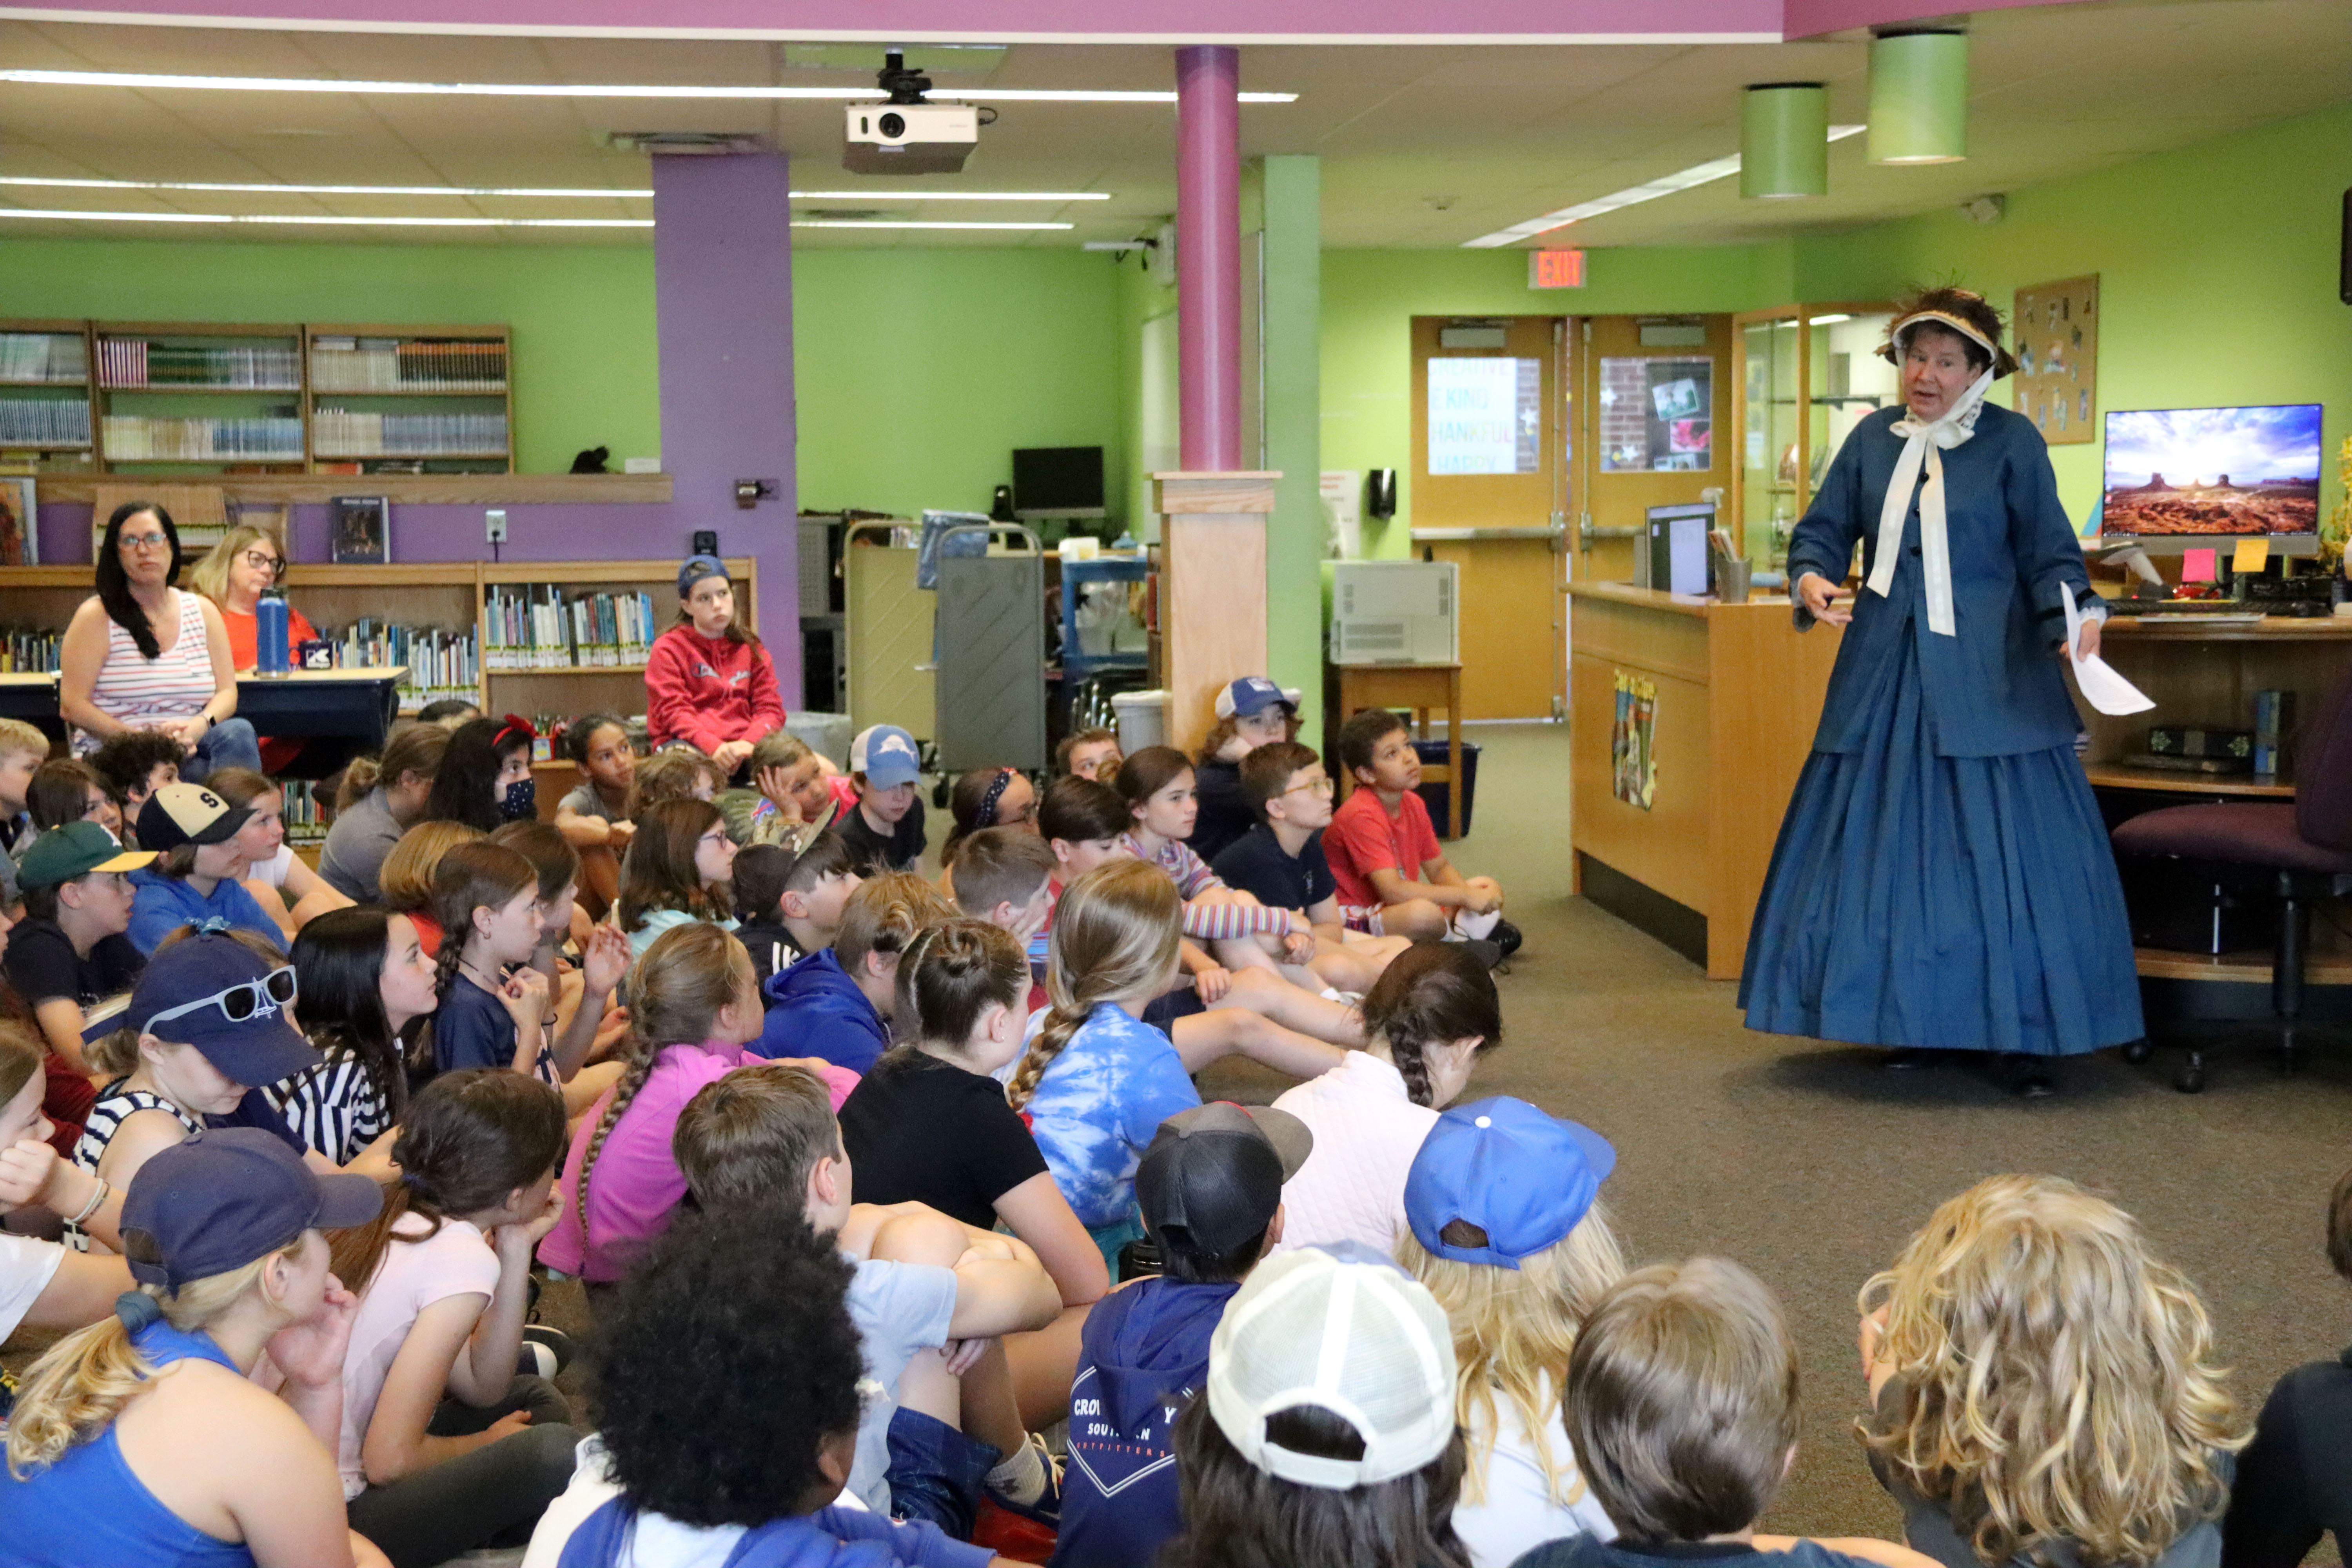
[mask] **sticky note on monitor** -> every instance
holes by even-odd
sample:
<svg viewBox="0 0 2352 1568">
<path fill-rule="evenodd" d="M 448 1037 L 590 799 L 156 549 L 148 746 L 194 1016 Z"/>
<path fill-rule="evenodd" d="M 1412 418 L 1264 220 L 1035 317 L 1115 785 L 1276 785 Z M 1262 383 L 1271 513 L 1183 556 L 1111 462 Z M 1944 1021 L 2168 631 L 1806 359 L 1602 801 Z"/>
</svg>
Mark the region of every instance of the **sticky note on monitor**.
<svg viewBox="0 0 2352 1568">
<path fill-rule="evenodd" d="M 2250 538 L 2237 542 L 2232 558 L 2232 571 L 2238 574 L 2260 574 L 2265 569 L 2268 554 L 2268 542 L 2263 538 Z"/>
<path fill-rule="evenodd" d="M 2217 568 L 2217 551 L 2213 548 L 2191 548 L 2184 551 L 2182 558 L 2181 580 L 2182 584 L 2209 584 L 2216 581 Z"/>
</svg>

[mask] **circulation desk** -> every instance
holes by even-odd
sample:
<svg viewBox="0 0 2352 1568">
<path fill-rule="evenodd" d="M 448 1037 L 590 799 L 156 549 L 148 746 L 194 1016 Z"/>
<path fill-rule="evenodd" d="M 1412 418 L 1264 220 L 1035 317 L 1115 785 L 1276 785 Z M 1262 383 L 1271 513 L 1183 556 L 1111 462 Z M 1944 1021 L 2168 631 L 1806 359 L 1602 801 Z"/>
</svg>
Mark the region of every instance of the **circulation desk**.
<svg viewBox="0 0 2352 1568">
<path fill-rule="evenodd" d="M 1570 651 L 1571 781 L 1570 827 L 1578 890 L 1704 965 L 1710 979 L 1736 979 L 1781 818 L 1811 747 L 1843 631 L 1830 625 L 1798 633 L 1785 595 L 1734 605 L 1615 583 L 1570 583 Z M 1620 676 L 1652 691 L 1649 804 L 1621 798 L 1615 754 Z"/>
</svg>

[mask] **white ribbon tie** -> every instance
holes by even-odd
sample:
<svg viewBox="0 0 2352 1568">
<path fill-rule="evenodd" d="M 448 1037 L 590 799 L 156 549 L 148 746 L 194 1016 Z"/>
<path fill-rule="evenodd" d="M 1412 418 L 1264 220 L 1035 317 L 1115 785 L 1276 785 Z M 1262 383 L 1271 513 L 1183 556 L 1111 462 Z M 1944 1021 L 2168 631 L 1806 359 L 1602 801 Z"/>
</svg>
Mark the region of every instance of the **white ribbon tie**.
<svg viewBox="0 0 2352 1568">
<path fill-rule="evenodd" d="M 1927 479 L 1919 493 L 1924 585 L 1930 632 L 1948 637 L 1957 636 L 1948 547 L 1948 522 L 1940 450 L 1957 447 L 1972 437 L 1983 398 L 1996 377 L 1989 367 L 1939 418 L 1928 423 L 1909 416 L 1890 426 L 1892 433 L 1906 439 L 1884 500 L 1873 567 L 1865 585 L 1883 597 L 1888 597 L 1898 562 L 1912 491 L 1924 466 Z"/>
</svg>

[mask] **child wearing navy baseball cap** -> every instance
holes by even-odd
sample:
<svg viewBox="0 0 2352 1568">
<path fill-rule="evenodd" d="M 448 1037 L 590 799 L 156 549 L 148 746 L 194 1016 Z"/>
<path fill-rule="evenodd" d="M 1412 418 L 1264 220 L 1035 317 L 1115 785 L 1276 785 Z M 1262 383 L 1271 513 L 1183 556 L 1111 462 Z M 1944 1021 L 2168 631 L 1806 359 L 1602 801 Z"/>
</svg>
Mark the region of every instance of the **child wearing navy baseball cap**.
<svg viewBox="0 0 2352 1568">
<path fill-rule="evenodd" d="M 381 1205 L 376 1184 L 361 1176 L 314 1174 L 283 1142 L 251 1129 L 203 1131 L 146 1162 L 123 1203 L 121 1231 L 137 1289 L 121 1294 L 111 1315 L 58 1342 L 27 1373 L 8 1427 L 6 1473 L 0 1476 L 0 1537 L 12 1564 L 110 1564 L 112 1568 L 300 1561 L 343 1568 L 383 1564 L 382 1553 L 349 1530 L 331 1454 L 341 1424 L 341 1364 L 355 1300 L 331 1274 L 325 1232 L 366 1223 Z M 265 1351 L 288 1378 L 282 1400 L 263 1391 L 248 1375 Z"/>
<path fill-rule="evenodd" d="M 1203 861 L 1213 861 L 1223 849 L 1246 834 L 1258 819 L 1238 774 L 1241 759 L 1260 745 L 1297 739 L 1299 689 L 1281 688 L 1263 674 L 1239 678 L 1218 690 L 1214 706 L 1215 721 L 1196 758 L 1197 816 L 1189 845 Z"/>
<path fill-rule="evenodd" d="M 772 660 L 758 636 L 744 624 L 724 563 L 713 555 L 697 554 L 682 563 L 676 581 L 680 607 L 677 622 L 655 639 L 646 661 L 647 734 L 653 750 L 685 742 L 715 760 L 722 781 L 744 768 L 758 740 L 784 723 L 785 712 Z"/>
<path fill-rule="evenodd" d="M 1598 1194 L 1615 1163 L 1615 1151 L 1595 1132 L 1516 1099 L 1498 1097 L 1454 1107 L 1438 1117 L 1412 1163 L 1403 1193 L 1408 1229 L 1396 1253 L 1444 1307 L 1451 1324 L 1458 1368 L 1455 1412 L 1467 1441 L 1468 1470 L 1453 1521 L 1475 1568 L 1505 1568 L 1541 1542 L 1586 1533 L 1609 1541 L 1616 1531 L 1578 1469 L 1560 1426 L 1559 1376 L 1584 1316 L 1626 1270 Z"/>
</svg>

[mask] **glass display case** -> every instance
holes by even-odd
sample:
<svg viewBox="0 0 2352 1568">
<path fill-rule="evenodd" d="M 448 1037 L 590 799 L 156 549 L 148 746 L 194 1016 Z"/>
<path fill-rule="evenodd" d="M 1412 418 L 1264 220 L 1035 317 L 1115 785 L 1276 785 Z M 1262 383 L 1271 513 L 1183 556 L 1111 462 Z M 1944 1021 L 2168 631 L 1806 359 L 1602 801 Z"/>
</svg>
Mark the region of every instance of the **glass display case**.
<svg viewBox="0 0 2352 1568">
<path fill-rule="evenodd" d="M 1893 315 L 1885 303 L 1790 305 L 1738 316 L 1734 342 L 1735 425 L 1742 443 L 1735 474 L 1731 512 L 1738 520 L 1740 545 L 1754 565 L 1777 571 L 1785 565 L 1789 534 L 1844 439 L 1860 419 L 1898 399 L 1896 368 L 1876 355 Z"/>
</svg>

